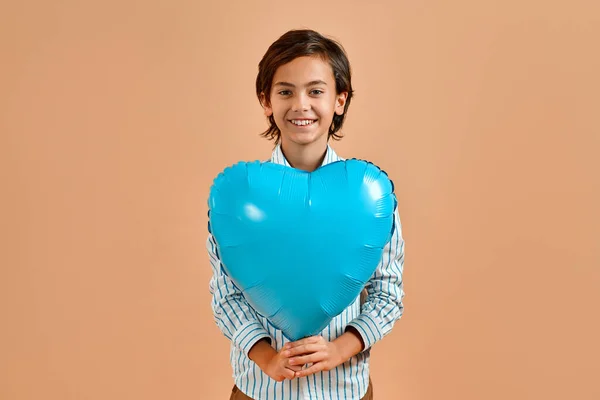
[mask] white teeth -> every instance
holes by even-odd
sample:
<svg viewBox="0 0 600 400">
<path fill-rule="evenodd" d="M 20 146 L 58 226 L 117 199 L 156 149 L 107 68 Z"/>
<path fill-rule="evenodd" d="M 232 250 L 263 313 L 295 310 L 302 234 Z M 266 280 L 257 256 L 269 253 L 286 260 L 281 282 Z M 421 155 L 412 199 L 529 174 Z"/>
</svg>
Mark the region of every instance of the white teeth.
<svg viewBox="0 0 600 400">
<path fill-rule="evenodd" d="M 302 126 L 307 125 L 309 125 L 313 123 L 315 121 L 311 120 L 292 120 L 291 122 L 296 125 Z"/>
</svg>

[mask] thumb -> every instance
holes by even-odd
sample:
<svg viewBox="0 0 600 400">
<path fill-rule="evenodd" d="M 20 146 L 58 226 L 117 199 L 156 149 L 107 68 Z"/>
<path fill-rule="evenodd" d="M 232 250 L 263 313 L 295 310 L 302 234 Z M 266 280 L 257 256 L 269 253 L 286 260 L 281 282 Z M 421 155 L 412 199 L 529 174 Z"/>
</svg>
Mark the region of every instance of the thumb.
<svg viewBox="0 0 600 400">
<path fill-rule="evenodd" d="M 287 368 L 284 368 L 283 371 L 283 375 L 286 379 L 290 379 L 290 380 L 294 378 L 295 376 L 295 371 L 292 370 Z"/>
</svg>

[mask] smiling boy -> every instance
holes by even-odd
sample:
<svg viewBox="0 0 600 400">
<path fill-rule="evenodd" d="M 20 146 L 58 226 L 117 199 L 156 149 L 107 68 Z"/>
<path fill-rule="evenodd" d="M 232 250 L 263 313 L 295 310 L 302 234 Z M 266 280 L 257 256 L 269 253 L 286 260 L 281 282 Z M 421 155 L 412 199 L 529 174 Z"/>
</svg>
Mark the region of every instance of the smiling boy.
<svg viewBox="0 0 600 400">
<path fill-rule="evenodd" d="M 230 358 L 235 383 L 230 399 L 262 399 L 285 400 L 308 399 L 373 399 L 373 389 L 369 369 L 371 347 L 389 333 L 403 313 L 403 287 L 404 243 L 399 215 L 395 209 L 394 233 L 383 250 L 383 254 L 375 272 L 366 285 L 366 298 L 362 302 L 359 296 L 318 335 L 292 343 L 263 316 L 257 314 L 245 300 L 242 293 L 224 272 L 219 259 L 214 237 L 209 234 L 207 246 L 213 271 L 210 287 L 214 317 L 219 328 L 231 342 Z M 329 139 L 341 139 L 340 131 L 353 95 L 349 62 L 341 45 L 312 30 L 293 30 L 286 33 L 270 46 L 260 63 L 256 84 L 256 93 L 269 123 L 269 129 L 262 134 L 276 143 L 270 161 L 306 171 L 312 171 L 331 162 L 342 160 L 329 145 Z M 307 294 L 299 293 L 299 298 Z"/>
</svg>

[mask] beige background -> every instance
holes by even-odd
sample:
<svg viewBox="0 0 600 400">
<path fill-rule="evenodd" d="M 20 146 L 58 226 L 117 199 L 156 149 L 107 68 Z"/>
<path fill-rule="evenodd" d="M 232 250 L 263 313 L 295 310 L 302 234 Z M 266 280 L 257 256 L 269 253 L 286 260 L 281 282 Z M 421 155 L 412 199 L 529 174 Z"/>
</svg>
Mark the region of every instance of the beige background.
<svg viewBox="0 0 600 400">
<path fill-rule="evenodd" d="M 392 334 L 374 347 L 373 378 L 377 400 L 482 399 L 598 399 L 600 274 L 600 161 L 600 76 L 600 4 L 596 1 L 445 1 L 311 2 L 249 1 L 205 3 L 197 1 L 4 1 L 0 9 L 0 174 L 1 178 L 0 283 L 0 400 L 226 399 L 232 384 L 227 342 L 212 320 L 208 287 L 210 270 L 205 248 L 208 191 L 213 177 L 229 163 L 269 157 L 271 144 L 257 135 L 267 127 L 253 91 L 257 64 L 269 44 L 289 28 L 311 27 L 342 41 L 353 65 L 356 94 L 344 130 L 346 139 L 333 145 L 342 156 L 369 159 L 388 171 L 396 184 L 406 243 L 405 313 Z"/>
</svg>

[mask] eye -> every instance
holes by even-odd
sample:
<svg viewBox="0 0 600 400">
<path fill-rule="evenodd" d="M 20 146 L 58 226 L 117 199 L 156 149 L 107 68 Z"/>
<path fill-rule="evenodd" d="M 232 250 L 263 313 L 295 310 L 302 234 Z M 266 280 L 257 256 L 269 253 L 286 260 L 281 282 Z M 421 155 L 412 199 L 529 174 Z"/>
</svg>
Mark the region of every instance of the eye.
<svg viewBox="0 0 600 400">
<path fill-rule="evenodd" d="M 291 92 L 288 90 L 281 90 L 283 91 L 279 91 L 278 94 L 285 96 L 289 95 Z"/>
<path fill-rule="evenodd" d="M 310 92 L 313 93 L 314 93 L 318 95 L 323 93 L 323 91 L 318 89 L 315 89 Z"/>
</svg>

